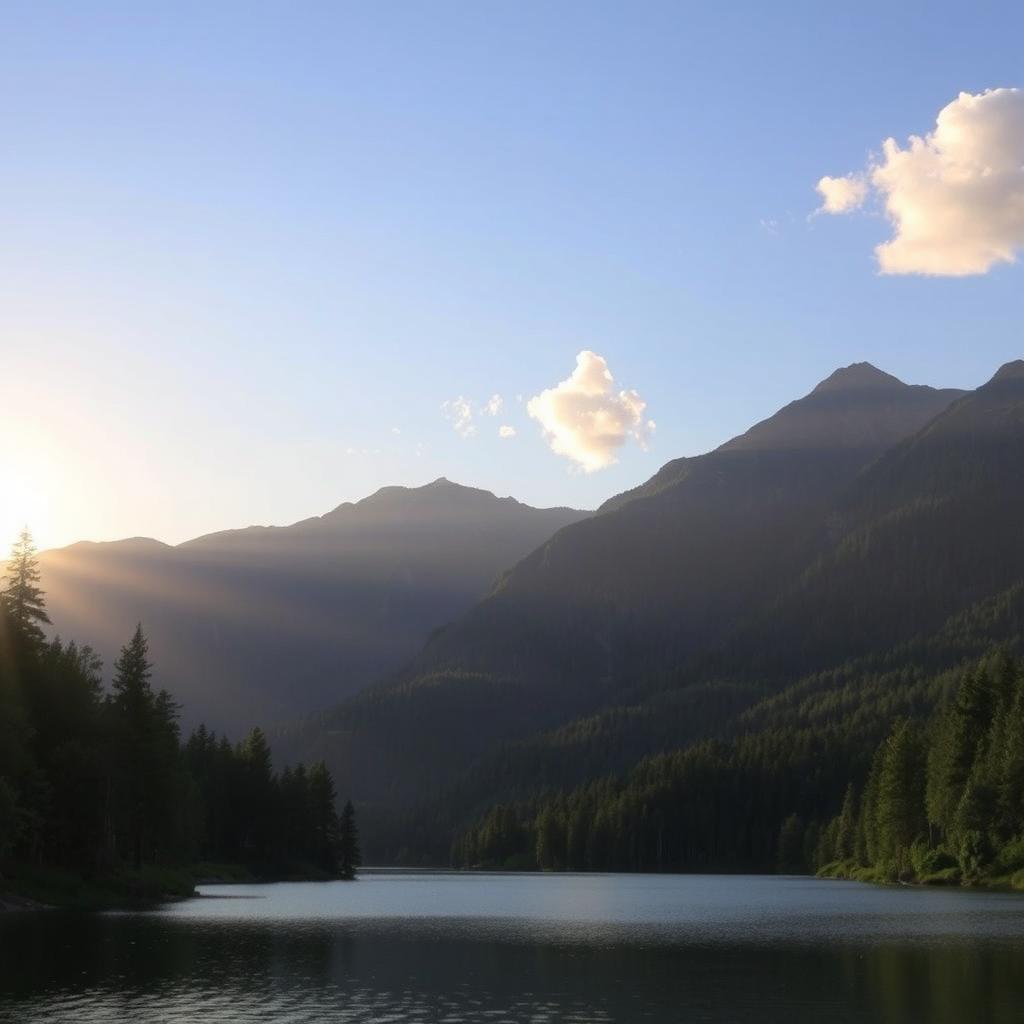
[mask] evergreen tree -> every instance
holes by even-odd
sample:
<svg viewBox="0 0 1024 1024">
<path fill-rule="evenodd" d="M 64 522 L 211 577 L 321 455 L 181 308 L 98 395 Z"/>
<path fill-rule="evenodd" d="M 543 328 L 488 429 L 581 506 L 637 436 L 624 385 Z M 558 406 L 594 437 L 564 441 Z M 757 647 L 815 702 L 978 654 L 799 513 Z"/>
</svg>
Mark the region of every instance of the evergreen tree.
<svg viewBox="0 0 1024 1024">
<path fill-rule="evenodd" d="M 893 862 L 900 874 L 908 869 L 910 846 L 925 830 L 924 795 L 924 760 L 920 737 L 912 722 L 899 719 L 884 746 L 877 791 L 876 822 L 880 860 Z"/>
<path fill-rule="evenodd" d="M 857 835 L 857 803 L 854 785 L 850 783 L 847 787 L 836 830 L 834 855 L 836 860 L 846 861 L 852 859 L 856 855 Z"/>
<path fill-rule="evenodd" d="M 252 730 L 237 750 L 239 769 L 238 790 L 234 804 L 234 814 L 241 838 L 240 846 L 244 859 L 249 863 L 266 868 L 273 863 L 280 838 L 276 825 L 279 793 L 273 772 L 271 752 L 265 733 L 258 727 Z"/>
<path fill-rule="evenodd" d="M 355 879 L 357 870 L 361 866 L 362 860 L 359 842 L 359 835 L 356 823 L 354 808 L 351 801 L 347 801 L 341 814 L 339 830 L 339 871 L 340 877 L 346 880 Z"/>
<path fill-rule="evenodd" d="M 354 812 L 350 815 L 347 826 L 351 834 L 343 840 L 342 829 L 336 809 L 336 795 L 333 780 L 324 763 L 320 761 L 312 765 L 308 773 L 307 791 L 308 819 L 308 834 L 311 840 L 311 858 L 316 865 L 331 875 L 341 874 L 345 877 L 353 877 L 359 860 L 358 837 L 355 831 Z M 343 842 L 351 842 L 344 865 L 339 865 L 339 853 L 344 857 L 346 852 L 339 850 Z M 352 807 L 349 802 L 345 810 Z"/>
<path fill-rule="evenodd" d="M 1007 839 L 1024 835 L 1024 681 L 1018 679 L 1016 694 L 1007 717 L 1002 746 L 999 751 L 997 795 L 1002 832 Z"/>
<path fill-rule="evenodd" d="M 804 870 L 804 827 L 798 815 L 794 813 L 787 817 L 780 828 L 777 844 L 777 862 L 778 870 L 785 873 L 796 873 Z"/>
<path fill-rule="evenodd" d="M 35 547 L 29 529 L 25 527 L 12 547 L 6 570 L 5 584 L 0 594 L 0 599 L 7 611 L 10 622 L 24 637 L 36 643 L 42 643 L 44 636 L 40 623 L 50 624 L 50 619 L 46 611 L 43 591 L 39 588 L 40 576 Z"/>
<path fill-rule="evenodd" d="M 973 765 L 987 739 L 990 728 L 999 706 L 999 689 L 992 677 L 990 662 L 986 660 L 975 668 L 964 673 L 953 703 L 938 726 L 929 765 L 927 794 L 929 818 L 945 832 L 951 829 Z"/>
<path fill-rule="evenodd" d="M 152 666 L 148 659 L 148 644 L 140 623 L 115 662 L 115 674 L 108 703 L 112 738 L 113 837 L 116 848 L 127 855 L 137 869 L 145 860 L 167 855 L 174 843 L 167 838 L 174 821 L 168 817 L 177 776 L 177 708 L 165 690 L 155 695 L 150 684 Z"/>
</svg>

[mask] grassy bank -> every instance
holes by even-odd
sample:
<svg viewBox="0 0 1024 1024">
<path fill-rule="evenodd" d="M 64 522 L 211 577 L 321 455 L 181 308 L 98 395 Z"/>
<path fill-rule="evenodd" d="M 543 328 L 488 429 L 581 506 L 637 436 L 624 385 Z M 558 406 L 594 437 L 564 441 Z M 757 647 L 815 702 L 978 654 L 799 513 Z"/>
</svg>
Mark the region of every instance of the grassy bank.
<svg viewBox="0 0 1024 1024">
<path fill-rule="evenodd" d="M 16 897 L 53 908 L 90 911 L 136 908 L 187 898 L 195 893 L 195 879 L 189 870 L 158 867 L 146 867 L 137 871 L 127 870 L 104 876 L 85 877 L 78 873 L 52 868 L 18 865 L 0 880 L 0 889 Z"/>
<path fill-rule="evenodd" d="M 197 885 L 231 884 L 249 884 L 286 881 L 328 881 L 332 878 L 314 865 L 299 863 L 273 869 L 255 868 L 239 864 L 203 862 L 183 868 L 148 866 L 137 871 L 124 870 L 108 875 L 87 877 L 75 872 L 53 868 L 22 865 L 9 866 L 0 878 L 0 903 L 10 909 L 31 909 L 38 907 L 88 911 L 143 908 L 184 899 L 195 895 Z"/>
<path fill-rule="evenodd" d="M 994 872 L 966 878 L 957 865 L 945 865 L 930 871 L 916 872 L 912 870 L 898 871 L 895 866 L 877 867 L 868 867 L 852 861 L 836 861 L 821 868 L 817 873 L 817 877 L 860 881 L 875 884 L 903 884 L 933 886 L 950 886 L 1020 892 L 1024 893 L 1024 869 L 999 871 L 998 866 Z"/>
</svg>

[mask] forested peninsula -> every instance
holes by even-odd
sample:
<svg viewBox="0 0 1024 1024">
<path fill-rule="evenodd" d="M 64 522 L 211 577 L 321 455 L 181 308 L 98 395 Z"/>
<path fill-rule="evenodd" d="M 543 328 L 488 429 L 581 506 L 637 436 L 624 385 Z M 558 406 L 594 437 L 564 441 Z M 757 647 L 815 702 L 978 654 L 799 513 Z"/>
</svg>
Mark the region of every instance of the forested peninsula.
<svg viewBox="0 0 1024 1024">
<path fill-rule="evenodd" d="M 334 781 L 323 762 L 274 770 L 266 735 L 257 727 L 236 745 L 201 726 L 183 741 L 178 721 L 179 707 L 167 690 L 156 689 L 142 625 L 128 639 L 114 665 L 109 687 L 104 685 L 102 664 L 89 646 L 46 636 L 42 627 L 50 624 L 31 535 L 25 530 L 14 544 L 0 594 L 0 890 L 47 904 L 90 909 L 190 896 L 199 880 L 354 878 L 361 857 L 351 802 L 338 814 Z"/>
</svg>

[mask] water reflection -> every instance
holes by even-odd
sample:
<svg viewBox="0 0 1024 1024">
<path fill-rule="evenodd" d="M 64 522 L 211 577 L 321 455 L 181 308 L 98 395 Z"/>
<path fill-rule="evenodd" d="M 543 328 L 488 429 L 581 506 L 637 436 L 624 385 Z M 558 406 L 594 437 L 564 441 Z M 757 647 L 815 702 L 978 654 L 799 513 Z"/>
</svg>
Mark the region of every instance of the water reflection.
<svg viewBox="0 0 1024 1024">
<path fill-rule="evenodd" d="M 540 918 L 536 887 L 517 913 L 445 917 L 420 913 L 433 903 L 430 889 L 404 888 L 404 914 L 363 914 L 362 901 L 373 902 L 373 885 L 385 886 L 385 907 L 402 908 L 402 884 L 396 880 L 341 888 L 332 913 L 303 913 L 307 897 L 323 905 L 331 887 L 276 887 L 265 901 L 202 901 L 164 913 L 91 917 L 58 914 L 8 915 L 0 925 L 0 1020 L 15 1022 L 221 1022 L 252 1021 L 309 1022 L 644 1021 L 818 1024 L 822 1021 L 948 1024 L 1007 1024 L 1024 1020 L 1024 902 L 957 893 L 953 902 L 905 904 L 893 898 L 889 918 L 880 926 L 887 899 L 900 895 L 858 887 L 863 914 L 850 912 L 850 894 L 819 882 L 801 907 L 798 888 L 732 879 L 719 899 L 728 928 L 715 927 L 714 900 L 690 891 L 692 920 L 677 928 L 644 897 L 665 884 L 679 896 L 693 880 L 605 880 L 605 888 L 637 893 L 635 920 L 622 920 L 625 901 L 605 900 L 598 915 L 591 890 L 574 905 L 571 879 L 520 882 L 454 880 L 461 908 L 467 887 L 492 910 L 525 886 L 547 885 L 559 917 Z M 733 909 L 747 902 L 748 936 Z M 773 891 L 776 929 L 763 925 Z M 873 921 L 877 942 L 853 924 Z M 837 938 L 835 907 L 850 932 Z M 817 902 L 834 913 L 810 913 Z"/>
</svg>

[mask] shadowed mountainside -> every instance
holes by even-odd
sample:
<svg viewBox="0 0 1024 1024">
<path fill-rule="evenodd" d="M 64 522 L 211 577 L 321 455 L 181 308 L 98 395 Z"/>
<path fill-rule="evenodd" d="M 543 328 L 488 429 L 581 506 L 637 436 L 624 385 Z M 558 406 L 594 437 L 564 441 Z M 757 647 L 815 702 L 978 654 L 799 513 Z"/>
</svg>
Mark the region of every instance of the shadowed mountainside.
<svg viewBox="0 0 1024 1024">
<path fill-rule="evenodd" d="M 816 650 L 785 630 L 816 629 L 816 602 L 850 612 L 875 596 L 837 587 L 796 607 L 817 566 L 858 526 L 852 515 L 887 472 L 889 453 L 920 449 L 919 439 L 947 416 L 966 417 L 988 394 L 907 386 L 865 363 L 839 370 L 807 395 L 708 455 L 669 463 L 645 485 L 605 504 L 597 516 L 561 531 L 508 572 L 491 594 L 432 640 L 406 671 L 281 740 L 287 747 L 324 757 L 362 800 L 393 807 L 437 800 L 468 807 L 505 794 L 577 779 L 580 768 L 598 775 L 631 758 L 707 736 L 762 697 L 831 660 L 934 627 L 982 593 L 947 588 L 934 598 L 933 613 L 849 636 L 838 610 Z M 907 467 L 904 480 L 927 503 L 937 485 L 927 470 L 915 477 Z M 772 639 L 776 616 L 787 641 Z M 487 794 L 472 780 L 487 778 Z"/>
<path fill-rule="evenodd" d="M 162 684 L 185 704 L 188 720 L 237 733 L 255 723 L 282 720 L 332 703 L 409 660 L 433 630 L 462 613 L 490 587 L 499 574 L 562 527 L 588 514 L 568 509 L 539 509 L 441 479 L 420 488 L 386 487 L 360 502 L 342 504 L 327 514 L 284 527 L 254 527 L 211 534 L 174 547 L 143 538 L 107 543 L 82 543 L 43 553 L 39 560 L 51 618 L 67 637 L 90 637 L 108 664 L 140 620 L 144 623 Z"/>
</svg>

